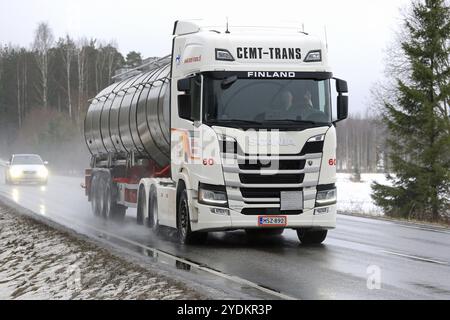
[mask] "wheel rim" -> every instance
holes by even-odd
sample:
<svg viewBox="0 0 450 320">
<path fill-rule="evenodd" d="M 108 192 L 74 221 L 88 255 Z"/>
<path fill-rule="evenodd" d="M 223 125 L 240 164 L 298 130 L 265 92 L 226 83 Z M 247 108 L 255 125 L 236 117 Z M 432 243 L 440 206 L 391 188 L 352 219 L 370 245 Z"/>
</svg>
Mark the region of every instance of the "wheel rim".
<svg viewBox="0 0 450 320">
<path fill-rule="evenodd" d="M 187 224 L 187 205 L 186 200 L 183 199 L 182 203 L 181 201 L 180 214 L 180 229 L 183 240 L 186 237 L 188 225 Z"/>
</svg>

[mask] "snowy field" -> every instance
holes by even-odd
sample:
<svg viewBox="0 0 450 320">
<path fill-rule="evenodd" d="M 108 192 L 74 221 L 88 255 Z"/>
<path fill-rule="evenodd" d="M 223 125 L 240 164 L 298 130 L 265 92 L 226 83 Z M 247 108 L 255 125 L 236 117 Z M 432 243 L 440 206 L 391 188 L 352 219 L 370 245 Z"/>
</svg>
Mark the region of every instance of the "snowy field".
<svg viewBox="0 0 450 320">
<path fill-rule="evenodd" d="M 172 299 L 206 299 L 202 295 L 178 282 L 126 261 L 109 253 L 105 250 L 34 221 L 16 214 L 13 210 L 0 206 L 0 300 L 7 299 L 115 299 L 159 299 L 163 300 Z"/>
<path fill-rule="evenodd" d="M 358 213 L 381 216 L 384 215 L 381 209 L 374 204 L 371 198 L 371 184 L 375 181 L 384 184 L 389 184 L 384 174 L 361 174 L 361 182 L 352 182 L 351 179 L 352 174 L 342 173 L 338 173 L 337 176 L 338 202 L 338 211 L 353 213 Z"/>
</svg>

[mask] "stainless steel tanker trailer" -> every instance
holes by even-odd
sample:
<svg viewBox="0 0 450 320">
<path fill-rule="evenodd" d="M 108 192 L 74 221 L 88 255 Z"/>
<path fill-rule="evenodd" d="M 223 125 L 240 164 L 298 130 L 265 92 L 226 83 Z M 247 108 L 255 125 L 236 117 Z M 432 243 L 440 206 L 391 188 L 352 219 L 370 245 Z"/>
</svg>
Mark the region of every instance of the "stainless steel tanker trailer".
<svg viewBox="0 0 450 320">
<path fill-rule="evenodd" d="M 85 140 L 91 155 L 91 167 L 86 170 L 85 190 L 95 215 L 109 219 L 122 220 L 128 207 L 136 208 L 137 223 L 146 225 L 156 231 L 162 226 L 177 228 L 180 242 L 185 243 L 205 240 L 209 231 L 245 229 L 249 233 L 281 234 L 285 228 L 295 229 L 302 243 L 321 243 L 336 223 L 336 146 L 335 123 L 347 117 L 348 99 L 346 82 L 333 77 L 328 64 L 326 46 L 320 41 L 297 30 L 272 32 L 239 30 L 227 32 L 200 26 L 197 22 L 177 21 L 174 27 L 172 55 L 153 62 L 148 66 L 149 70 L 126 78 L 107 87 L 92 99 L 85 120 Z M 331 96 L 331 79 L 335 80 L 338 95 L 334 117 Z"/>
</svg>

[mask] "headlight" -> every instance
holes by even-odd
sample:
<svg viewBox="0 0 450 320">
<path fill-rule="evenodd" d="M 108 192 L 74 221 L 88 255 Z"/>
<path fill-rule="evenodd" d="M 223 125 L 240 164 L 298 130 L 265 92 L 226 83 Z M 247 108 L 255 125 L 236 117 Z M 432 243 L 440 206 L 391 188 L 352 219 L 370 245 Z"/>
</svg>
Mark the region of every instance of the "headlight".
<svg viewBox="0 0 450 320">
<path fill-rule="evenodd" d="M 17 178 L 21 176 L 22 174 L 22 170 L 18 168 L 13 167 L 11 168 L 10 169 L 10 176 L 13 178 Z"/>
<path fill-rule="evenodd" d="M 322 190 L 317 192 L 316 201 L 316 206 L 325 206 L 335 204 L 337 201 L 337 191 L 335 187 L 334 189 L 326 190 Z"/>
<path fill-rule="evenodd" d="M 226 191 L 225 186 L 212 185 L 200 183 L 198 191 L 198 201 L 204 204 L 218 206 L 223 207 L 227 207 L 228 203 Z"/>
<path fill-rule="evenodd" d="M 47 178 L 48 174 L 48 170 L 44 167 L 40 167 L 37 172 L 37 175 L 41 178 Z"/>
</svg>

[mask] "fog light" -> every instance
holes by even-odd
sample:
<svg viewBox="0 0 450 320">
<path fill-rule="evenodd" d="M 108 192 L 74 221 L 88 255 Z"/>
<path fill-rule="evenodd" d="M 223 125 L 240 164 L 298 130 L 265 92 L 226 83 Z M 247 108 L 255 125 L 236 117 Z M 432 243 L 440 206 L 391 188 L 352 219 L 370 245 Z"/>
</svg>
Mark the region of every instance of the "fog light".
<svg viewBox="0 0 450 320">
<path fill-rule="evenodd" d="M 315 215 L 318 215 L 325 214 L 329 213 L 329 209 L 328 207 L 326 208 L 320 208 L 315 210 Z"/>
<path fill-rule="evenodd" d="M 210 210 L 211 213 L 224 216 L 229 216 L 230 214 L 228 209 L 212 208 Z"/>
</svg>

